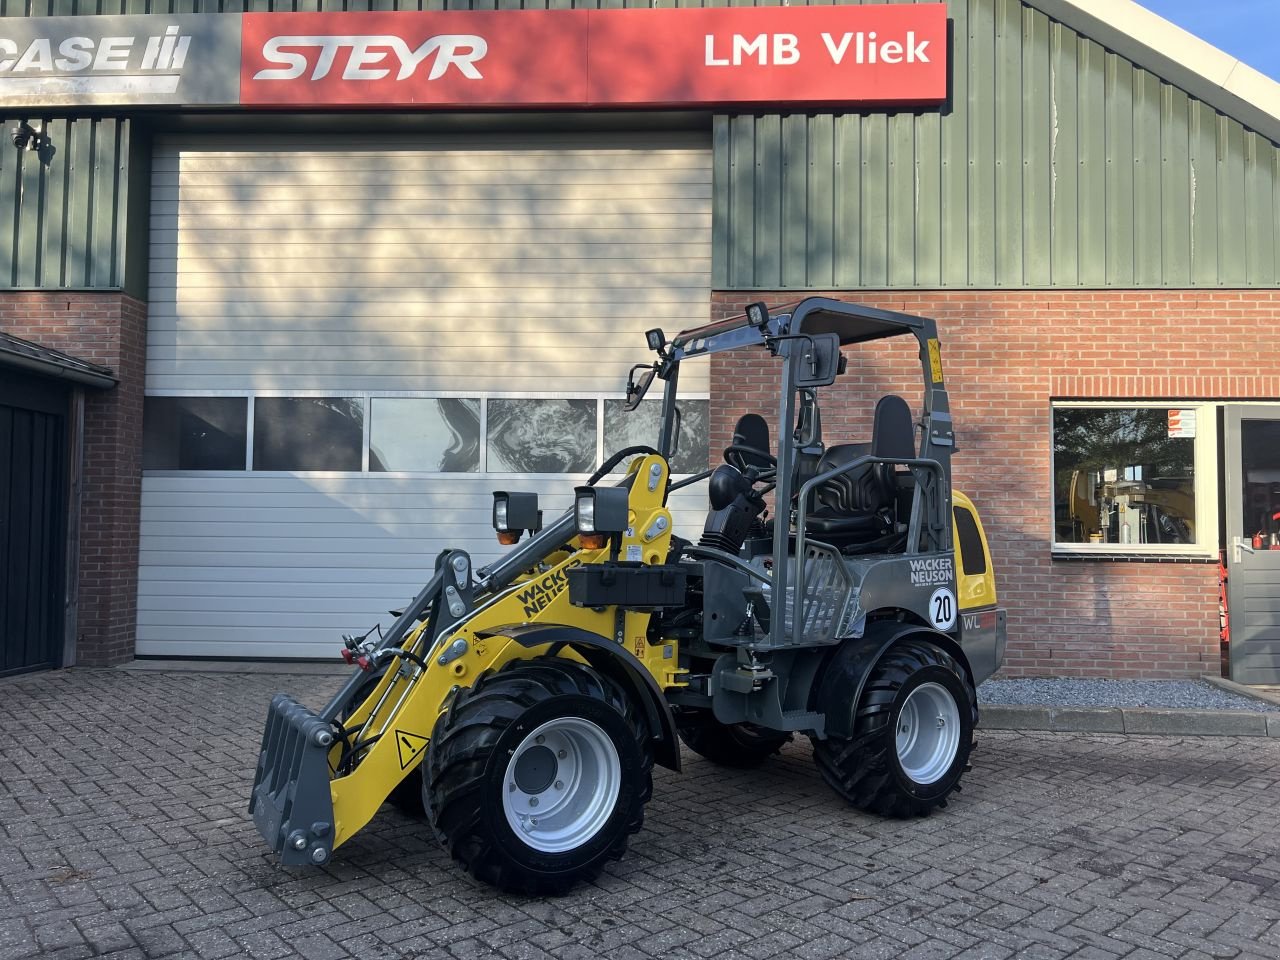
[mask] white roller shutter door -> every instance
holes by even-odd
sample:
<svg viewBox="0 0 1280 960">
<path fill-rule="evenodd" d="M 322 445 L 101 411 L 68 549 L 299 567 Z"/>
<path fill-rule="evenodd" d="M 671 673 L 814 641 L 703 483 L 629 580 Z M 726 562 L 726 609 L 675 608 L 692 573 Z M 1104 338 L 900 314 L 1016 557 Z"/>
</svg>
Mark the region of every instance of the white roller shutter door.
<svg viewBox="0 0 1280 960">
<path fill-rule="evenodd" d="M 245 470 L 153 469 L 144 470 L 138 616 L 139 655 L 330 657 L 342 632 L 363 632 L 418 591 L 441 548 L 464 545 L 482 563 L 499 554 L 489 523 L 491 489 L 536 489 L 549 517 L 566 508 L 583 472 L 547 471 L 565 451 L 539 448 L 538 417 L 571 418 L 581 456 L 595 462 L 608 441 L 628 367 L 646 358 L 643 331 L 657 325 L 670 333 L 706 322 L 710 296 L 711 160 L 705 135 L 610 134 L 388 139 L 352 148 L 284 138 L 243 147 L 229 140 L 161 141 L 153 161 L 147 397 L 239 397 L 247 414 Z M 263 423 L 279 397 L 360 412 L 352 429 L 364 431 L 360 469 L 264 470 L 270 441 Z M 440 401 L 476 422 L 461 466 L 395 468 L 405 426 L 424 407 L 391 400 Z M 700 489 L 674 501 L 678 530 L 700 530 L 706 495 Z M 706 369 L 689 368 L 681 384 L 682 397 L 707 397 Z"/>
</svg>

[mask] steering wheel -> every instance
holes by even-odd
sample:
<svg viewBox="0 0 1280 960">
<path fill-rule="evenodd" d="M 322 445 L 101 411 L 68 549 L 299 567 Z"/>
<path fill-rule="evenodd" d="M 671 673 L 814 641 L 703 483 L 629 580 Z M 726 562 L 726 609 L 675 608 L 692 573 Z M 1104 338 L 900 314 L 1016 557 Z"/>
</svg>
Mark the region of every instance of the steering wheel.
<svg viewBox="0 0 1280 960">
<path fill-rule="evenodd" d="M 756 471 L 756 475 L 760 476 L 765 469 L 777 470 L 777 458 L 769 452 L 756 447 L 740 443 L 734 443 L 725 449 L 724 454 L 725 461 L 746 475 L 751 475 L 748 471 Z M 762 459 L 767 463 L 766 469 L 747 462 L 747 457 Z"/>
</svg>

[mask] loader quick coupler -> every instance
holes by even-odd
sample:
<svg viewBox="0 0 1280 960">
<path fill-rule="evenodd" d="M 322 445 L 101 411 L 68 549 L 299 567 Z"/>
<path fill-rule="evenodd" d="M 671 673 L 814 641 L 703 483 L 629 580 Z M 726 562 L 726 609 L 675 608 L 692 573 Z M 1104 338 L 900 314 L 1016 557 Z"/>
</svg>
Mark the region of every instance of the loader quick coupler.
<svg viewBox="0 0 1280 960">
<path fill-rule="evenodd" d="M 328 755 L 334 741 L 331 725 L 288 695 L 277 693 L 270 705 L 249 808 L 260 834 L 270 843 L 285 865 L 323 864 L 332 852 L 334 819 L 329 787 L 330 775 Z"/>
</svg>

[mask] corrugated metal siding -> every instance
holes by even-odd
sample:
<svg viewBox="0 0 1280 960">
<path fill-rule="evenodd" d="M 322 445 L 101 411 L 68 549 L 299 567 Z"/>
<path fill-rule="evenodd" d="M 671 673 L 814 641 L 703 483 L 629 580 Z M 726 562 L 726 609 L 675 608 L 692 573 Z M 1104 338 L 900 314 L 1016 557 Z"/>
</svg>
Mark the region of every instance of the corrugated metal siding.
<svg viewBox="0 0 1280 960">
<path fill-rule="evenodd" d="M 5 137 L 0 156 L 0 288 L 118 288 L 124 285 L 125 225 L 129 199 L 130 121 L 116 118 L 56 119 L 21 116 L 0 118 Z M 38 151 L 17 151 L 8 142 L 8 132 L 22 120 L 47 134 L 49 146 Z"/>
<path fill-rule="evenodd" d="M 491 489 L 514 488 L 538 493 L 545 517 L 557 517 L 570 508 L 575 477 L 478 477 L 474 474 L 432 478 L 385 476 L 290 476 L 248 474 L 232 477 L 143 475 L 137 645 L 139 655 L 193 655 L 239 657 L 332 657 L 343 633 L 362 634 L 374 624 L 390 625 L 389 609 L 403 607 L 430 577 L 437 552 L 448 547 L 469 549 L 477 566 L 492 561 L 503 553 L 490 531 Z M 706 514 L 705 488 L 697 486 L 672 494 L 670 505 L 676 530 L 699 530 Z"/>
<path fill-rule="evenodd" d="M 376 144 L 331 146 L 297 138 L 258 139 L 249 149 L 218 139 L 159 142 L 154 156 L 147 378 L 148 391 L 462 392 L 469 396 L 573 393 L 620 397 L 628 367 L 644 359 L 643 330 L 659 325 L 669 332 L 705 322 L 710 298 L 711 164 L 706 134 L 607 134 L 382 138 Z M 479 563 L 498 554 L 490 527 L 491 489 L 536 490 L 550 519 L 569 507 L 573 486 L 586 477 L 472 473 L 429 476 L 236 472 L 184 474 L 147 472 L 143 475 L 137 649 L 145 655 L 327 656 L 341 632 L 363 632 L 418 592 L 439 550 L 455 545 L 475 551 Z M 671 499 L 681 529 L 698 529 L 705 514 L 705 491 L 694 486 Z M 698 364 L 681 380 L 683 394 L 708 390 L 707 364 Z"/>
<path fill-rule="evenodd" d="M 700 134 L 595 135 L 423 137 L 317 150 L 314 141 L 285 138 L 244 148 L 229 140 L 157 144 L 153 165 L 147 387 L 193 391 L 265 389 L 492 391 L 524 392 L 617 390 L 637 356 L 644 330 L 658 325 L 672 331 L 705 322 L 710 292 L 711 171 L 707 137 Z M 706 390 L 706 371 L 690 371 L 689 388 Z"/>
<path fill-rule="evenodd" d="M 1272 143 L 1018 0 L 951 0 L 954 29 L 953 99 L 951 112 L 716 117 L 713 133 L 716 170 L 714 284 L 728 289 L 1275 286 L 1280 279 L 1277 235 L 1280 153 Z"/>
</svg>

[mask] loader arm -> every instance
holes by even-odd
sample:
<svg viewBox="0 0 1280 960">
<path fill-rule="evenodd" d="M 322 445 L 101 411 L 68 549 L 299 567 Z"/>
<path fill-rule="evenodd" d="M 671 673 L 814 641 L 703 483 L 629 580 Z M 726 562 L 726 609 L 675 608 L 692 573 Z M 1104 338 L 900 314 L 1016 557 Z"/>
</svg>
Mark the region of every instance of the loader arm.
<svg viewBox="0 0 1280 960">
<path fill-rule="evenodd" d="M 286 864 L 323 863 L 370 820 L 395 787 L 418 768 L 439 716 L 448 709 L 454 693 L 510 661 L 548 653 L 550 644 L 528 645 L 518 640 L 532 626 L 557 626 L 599 639 L 599 648 L 617 645 L 648 671 L 657 686 L 675 683 L 677 655 L 670 643 L 655 647 L 647 642 L 650 612 L 571 605 L 567 573 L 578 566 L 604 563 L 621 554 L 647 565 L 664 564 L 670 549 L 672 519 L 664 504 L 669 469 L 663 457 L 651 455 L 634 459 L 628 471 L 630 527 L 617 543 L 595 550 L 583 549 L 562 518 L 512 553 L 521 570 L 516 572 L 510 559 L 493 565 L 473 608 L 455 618 L 442 598 L 450 578 L 447 557 L 433 578 L 378 645 L 368 648 L 369 670 L 387 670 L 372 692 L 339 723 L 338 716 L 371 674 L 360 669 L 319 714 L 280 693 L 271 704 L 249 807 L 259 831 Z M 571 551 L 548 566 L 541 562 L 560 551 L 568 539 Z M 583 660 L 567 644 L 557 655 Z"/>
</svg>

